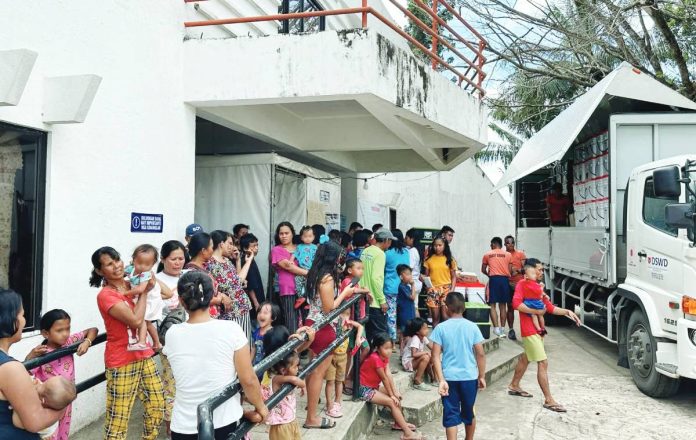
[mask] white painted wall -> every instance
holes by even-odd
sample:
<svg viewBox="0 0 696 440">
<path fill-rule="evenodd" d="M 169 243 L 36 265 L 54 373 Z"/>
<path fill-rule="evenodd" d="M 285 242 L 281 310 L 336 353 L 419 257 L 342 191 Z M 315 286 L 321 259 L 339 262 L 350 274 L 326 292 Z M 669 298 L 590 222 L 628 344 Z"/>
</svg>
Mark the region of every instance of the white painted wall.
<svg viewBox="0 0 696 440">
<path fill-rule="evenodd" d="M 166 239 L 182 239 L 185 226 L 193 220 L 194 180 L 194 110 L 182 103 L 182 2 L 56 0 L 48 2 L 23 1 L 4 6 L 0 15 L 0 50 L 26 48 L 39 53 L 23 97 L 16 107 L 0 107 L 0 120 L 48 131 L 46 223 L 44 245 L 44 277 L 43 310 L 60 307 L 71 313 L 74 330 L 92 326 L 103 328 L 96 304 L 96 290 L 87 286 L 91 253 L 101 245 L 113 245 L 127 259 L 135 245 L 146 242 L 159 246 Z M 94 74 L 103 78 L 84 124 L 42 125 L 43 78 L 48 76 Z M 73 410 L 73 431 L 103 413 L 105 400 L 103 385 L 80 395 Z M 164 214 L 164 234 L 131 234 L 129 227 L 131 211 Z M 76 363 L 78 381 L 103 371 L 103 345 L 94 348 Z M 30 348 L 41 342 L 40 336 L 28 336 L 12 348 L 11 354 L 22 359 Z"/>
<path fill-rule="evenodd" d="M 356 180 L 358 198 L 386 205 L 397 210 L 397 227 L 404 232 L 411 227 L 426 227 L 439 228 L 444 225 L 449 225 L 456 231 L 453 246 L 453 252 L 461 268 L 466 271 L 479 273 L 483 253 L 489 250 L 490 239 L 494 236 L 503 236 L 514 233 L 514 220 L 512 210 L 498 193 L 491 193 L 494 185 L 475 164 L 471 159 L 451 171 L 446 172 L 394 173 L 368 180 L 368 190 L 363 190 L 363 180 Z M 361 175 L 358 177 L 369 177 L 372 175 Z M 345 186 L 348 179 L 343 180 Z"/>
</svg>

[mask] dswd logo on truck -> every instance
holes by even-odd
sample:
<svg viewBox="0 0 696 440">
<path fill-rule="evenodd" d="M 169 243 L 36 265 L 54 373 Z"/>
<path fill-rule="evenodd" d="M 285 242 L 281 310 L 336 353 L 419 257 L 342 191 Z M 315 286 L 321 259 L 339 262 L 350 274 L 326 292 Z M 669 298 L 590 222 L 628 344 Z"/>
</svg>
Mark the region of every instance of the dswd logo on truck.
<svg viewBox="0 0 696 440">
<path fill-rule="evenodd" d="M 648 256 L 647 259 L 648 264 L 653 267 L 658 268 L 667 268 L 669 263 L 667 258 L 661 257 L 654 257 Z"/>
</svg>

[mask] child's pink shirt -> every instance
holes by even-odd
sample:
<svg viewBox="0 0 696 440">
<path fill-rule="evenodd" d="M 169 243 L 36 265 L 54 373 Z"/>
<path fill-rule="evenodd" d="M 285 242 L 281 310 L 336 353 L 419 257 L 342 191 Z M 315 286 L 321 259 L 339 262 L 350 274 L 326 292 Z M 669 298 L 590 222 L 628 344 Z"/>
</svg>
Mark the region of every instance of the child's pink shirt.
<svg viewBox="0 0 696 440">
<path fill-rule="evenodd" d="M 32 374 L 38 379 L 44 382 L 52 377 L 61 376 L 75 383 L 74 355 L 67 355 L 40 366 L 32 370 Z M 68 440 L 71 421 L 71 404 L 67 409 L 63 417 L 59 422 L 58 428 L 51 438 L 51 440 Z M 69 346 L 85 338 L 85 332 L 79 332 L 69 336 L 65 343 L 60 348 Z M 48 348 L 47 353 L 55 350 Z"/>
</svg>

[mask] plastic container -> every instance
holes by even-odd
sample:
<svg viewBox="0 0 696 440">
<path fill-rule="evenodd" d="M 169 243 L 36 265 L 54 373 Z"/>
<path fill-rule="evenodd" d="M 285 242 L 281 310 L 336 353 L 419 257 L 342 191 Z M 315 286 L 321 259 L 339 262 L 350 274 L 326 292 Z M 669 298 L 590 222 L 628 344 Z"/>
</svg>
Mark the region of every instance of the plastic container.
<svg viewBox="0 0 696 440">
<path fill-rule="evenodd" d="M 475 302 L 466 302 L 465 305 L 464 318 L 476 323 L 488 323 L 490 319 L 490 306 L 481 303 Z"/>
</svg>

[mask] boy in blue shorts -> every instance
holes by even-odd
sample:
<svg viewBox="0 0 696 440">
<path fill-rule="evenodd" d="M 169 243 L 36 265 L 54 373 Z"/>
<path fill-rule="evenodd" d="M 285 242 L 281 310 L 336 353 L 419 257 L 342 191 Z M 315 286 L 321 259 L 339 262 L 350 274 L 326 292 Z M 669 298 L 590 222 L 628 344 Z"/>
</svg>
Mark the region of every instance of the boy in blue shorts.
<svg viewBox="0 0 696 440">
<path fill-rule="evenodd" d="M 463 318 L 464 306 L 464 296 L 455 290 L 447 295 L 445 302 L 450 318 L 436 326 L 429 339 L 433 342 L 432 354 L 436 376 L 439 381 L 439 392 L 442 397 L 443 409 L 443 426 L 445 427 L 447 440 L 457 439 L 458 425 L 465 423 L 466 440 L 474 439 L 475 425 L 474 405 L 478 389 L 486 388 L 485 375 L 485 355 L 483 345 L 484 339 L 477 325 Z"/>
</svg>

